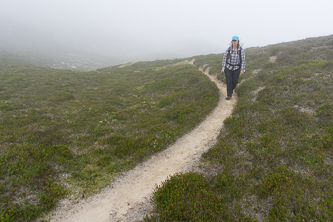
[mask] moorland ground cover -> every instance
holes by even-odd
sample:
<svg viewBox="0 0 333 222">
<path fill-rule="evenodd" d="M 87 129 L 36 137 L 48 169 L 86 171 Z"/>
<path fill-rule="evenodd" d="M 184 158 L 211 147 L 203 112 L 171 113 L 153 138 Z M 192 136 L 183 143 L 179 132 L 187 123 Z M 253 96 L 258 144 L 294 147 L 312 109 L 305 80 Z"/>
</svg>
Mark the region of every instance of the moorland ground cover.
<svg viewBox="0 0 333 222">
<path fill-rule="evenodd" d="M 89 195 L 107 185 L 113 177 L 168 146 L 195 126 L 215 107 L 218 99 L 217 87 L 200 73 L 197 68 L 181 63 L 185 60 L 170 60 L 150 62 L 141 62 L 102 69 L 91 72 L 79 72 L 49 69 L 20 63 L 1 58 L 0 73 L 0 193 L 1 221 L 30 221 L 52 208 L 58 200 L 70 194 L 73 201 L 84 194 Z M 333 216 L 332 143 L 332 99 L 333 37 L 329 36 L 269 46 L 246 49 L 247 72 L 236 91 L 239 99 L 232 116 L 226 120 L 217 143 L 203 156 L 202 173 L 176 174 L 156 189 L 154 197 L 155 213 L 146 217 L 145 221 L 232 221 L 236 220 L 255 221 L 329 221 Z M 194 56 L 196 66 L 208 65 L 211 74 L 224 81 L 223 76 L 219 73 L 222 55 Z M 270 62 L 271 56 L 276 56 L 275 62 Z"/>
<path fill-rule="evenodd" d="M 1 213 L 0 221 L 31 221 L 49 210 L 62 198 L 69 196 L 74 202 L 83 195 L 87 196 L 110 184 L 111 179 L 174 143 L 176 139 L 185 134 L 204 119 L 217 104 L 219 96 L 217 87 L 195 67 L 184 60 L 170 60 L 150 62 L 141 62 L 101 69 L 90 72 L 80 72 L 50 69 L 21 63 L 2 58 L 0 65 L 0 170 L 0 197 Z"/>
<path fill-rule="evenodd" d="M 193 172 L 174 175 L 157 188 L 151 201 L 155 204 L 155 214 L 145 216 L 145 221 L 331 221 L 333 217 L 333 71 L 333 36 L 327 36 L 262 47 L 246 49 L 247 70 L 245 75 L 240 78 L 241 83 L 236 90 L 239 99 L 231 117 L 226 119 L 217 142 L 208 152 L 203 155 L 202 173 Z M 223 81 L 224 77 L 220 74 L 222 55 L 194 56 L 196 66 L 208 65 L 211 73 Z M 277 59 L 273 62 L 269 61 L 272 56 Z"/>
</svg>

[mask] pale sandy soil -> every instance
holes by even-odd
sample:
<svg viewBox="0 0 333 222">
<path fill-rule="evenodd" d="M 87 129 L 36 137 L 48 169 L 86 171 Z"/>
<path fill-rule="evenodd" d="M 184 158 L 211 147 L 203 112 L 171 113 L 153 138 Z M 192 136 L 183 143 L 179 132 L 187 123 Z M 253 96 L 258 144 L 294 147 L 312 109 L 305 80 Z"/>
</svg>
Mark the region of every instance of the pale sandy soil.
<svg viewBox="0 0 333 222">
<path fill-rule="evenodd" d="M 277 56 L 271 56 L 270 58 L 270 62 L 275 62 L 277 58 Z"/>
<path fill-rule="evenodd" d="M 60 202 L 58 205 L 45 219 L 53 222 L 58 221 L 67 222 L 71 221 L 80 222 L 132 221 L 140 221 L 145 214 L 149 213 L 152 208 L 151 204 L 149 200 L 156 186 L 167 179 L 167 177 L 178 172 L 187 172 L 197 165 L 202 154 L 208 150 L 215 142 L 220 130 L 223 126 L 223 121 L 230 115 L 237 100 L 237 95 L 233 96 L 231 100 L 225 100 L 226 92 L 226 88 L 224 84 L 212 76 L 208 75 L 208 69 L 201 68 L 200 70 L 216 83 L 220 91 L 220 99 L 216 108 L 207 116 L 205 120 L 192 131 L 178 140 L 174 144 L 164 151 L 157 154 L 147 161 L 140 164 L 133 169 L 123 174 L 111 182 L 110 186 L 104 189 L 99 193 L 86 199 L 82 199 L 79 203 L 74 204 L 69 204 L 70 202 L 65 200 Z M 193 64 L 193 60 L 189 63 Z"/>
</svg>

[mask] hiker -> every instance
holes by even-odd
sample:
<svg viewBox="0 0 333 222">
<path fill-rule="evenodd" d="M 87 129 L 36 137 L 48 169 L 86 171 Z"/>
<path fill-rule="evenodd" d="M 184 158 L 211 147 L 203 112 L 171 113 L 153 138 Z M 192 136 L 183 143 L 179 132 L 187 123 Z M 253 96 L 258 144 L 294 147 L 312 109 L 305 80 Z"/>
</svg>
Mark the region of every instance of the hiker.
<svg viewBox="0 0 333 222">
<path fill-rule="evenodd" d="M 233 92 L 233 91 L 236 87 L 237 83 L 238 83 L 239 75 L 243 75 L 245 71 L 245 54 L 244 49 L 240 46 L 240 42 L 238 36 L 233 36 L 232 39 L 230 47 L 225 52 L 222 64 L 222 68 L 221 73 L 225 73 L 227 89 L 227 95 L 226 100 L 230 100 L 232 96 Z"/>
</svg>

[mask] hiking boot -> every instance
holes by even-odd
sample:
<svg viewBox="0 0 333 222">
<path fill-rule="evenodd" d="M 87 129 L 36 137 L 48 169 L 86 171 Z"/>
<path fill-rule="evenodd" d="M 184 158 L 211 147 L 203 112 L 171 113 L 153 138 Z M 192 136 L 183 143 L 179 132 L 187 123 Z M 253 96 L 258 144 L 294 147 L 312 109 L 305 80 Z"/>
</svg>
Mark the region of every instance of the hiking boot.
<svg viewBox="0 0 333 222">
<path fill-rule="evenodd" d="M 231 98 L 231 96 L 227 96 L 226 99 L 226 100 L 230 100 Z"/>
</svg>

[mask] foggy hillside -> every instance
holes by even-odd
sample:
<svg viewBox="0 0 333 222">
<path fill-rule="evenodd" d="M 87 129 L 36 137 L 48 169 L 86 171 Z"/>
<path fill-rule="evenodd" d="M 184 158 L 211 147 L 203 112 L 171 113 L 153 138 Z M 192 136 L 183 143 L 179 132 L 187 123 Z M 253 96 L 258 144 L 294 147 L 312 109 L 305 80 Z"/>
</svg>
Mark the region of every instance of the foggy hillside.
<svg viewBox="0 0 333 222">
<path fill-rule="evenodd" d="M 208 1 L 173 0 L 165 1 L 144 0 L 140 1 L 131 0 L 121 1 L 102 0 L 98 1 L 84 0 L 64 0 L 50 1 L 36 0 L 24 1 L 2 0 L 0 4 L 0 54 L 32 63 L 59 69 L 88 70 L 136 61 L 146 61 L 181 58 L 186 58 L 196 55 L 218 54 L 224 52 L 233 36 L 237 35 L 244 44 L 245 48 L 262 46 L 312 37 L 324 36 L 332 34 L 331 28 L 333 0 L 324 0 L 319 5 L 310 0 L 296 1 L 248 1 L 242 0 L 235 3 L 236 10 L 228 10 L 228 6 L 225 1 L 212 0 Z"/>
<path fill-rule="evenodd" d="M 190 40 L 184 39 L 178 42 L 173 42 L 163 45 L 161 41 L 159 46 L 154 47 L 147 41 L 139 44 L 135 42 L 129 43 L 126 38 L 121 38 L 108 34 L 103 35 L 103 30 L 96 34 L 90 33 L 77 32 L 76 36 L 59 33 L 57 36 L 47 31 L 18 23 L 13 21 L 1 19 L 0 22 L 0 56 L 4 56 L 37 65 L 45 66 L 60 69 L 92 70 L 104 67 L 136 61 L 143 61 L 159 59 L 178 58 L 182 58 L 194 55 L 198 52 L 202 52 L 210 53 L 213 46 L 207 43 L 203 43 L 199 40 Z"/>
<path fill-rule="evenodd" d="M 69 44 L 53 37 L 50 33 L 29 27 L 10 21 L 0 20 L 0 55 L 3 56 L 38 65 L 46 66 L 59 69 L 69 69 L 90 70 L 98 68 L 118 64 L 119 62 L 123 62 L 126 60 L 117 59 L 110 56 L 106 56 L 94 53 L 92 50 L 86 49 L 89 47 L 85 47 L 83 42 L 81 46 L 78 44 Z"/>
<path fill-rule="evenodd" d="M 209 148 L 202 144 L 188 147 L 204 146 L 207 151 L 200 160 L 202 164 L 199 172 L 193 171 L 173 177 L 156 190 L 153 199 L 146 197 L 139 200 L 155 200 L 156 208 L 138 206 L 145 215 L 148 208 L 154 211 L 146 221 L 156 221 L 153 216 L 159 214 L 162 221 L 174 217 L 174 221 L 184 221 L 179 212 L 190 212 L 187 221 L 303 221 L 329 221 L 333 216 L 332 174 L 333 170 L 333 111 L 333 35 L 246 49 L 246 74 L 241 76 L 233 98 L 227 101 L 214 83 L 200 72 L 201 67 L 206 67 L 205 72 L 225 82 L 221 70 L 222 54 L 211 54 L 171 60 L 159 60 L 114 66 L 87 72 L 55 69 L 26 64 L 8 59 L 0 59 L 0 221 L 32 221 L 41 216 L 46 221 L 67 218 L 61 214 L 68 209 L 81 209 L 74 214 L 83 216 L 82 211 L 89 212 L 98 209 L 100 215 L 112 216 L 125 210 L 103 211 L 99 207 L 84 209 L 81 204 L 101 189 L 115 189 L 112 179 L 171 146 L 185 134 L 191 143 L 198 137 L 187 135 L 215 109 L 219 101 L 235 103 L 233 113 L 224 122 L 215 143 Z M 129 179 L 127 184 L 137 184 L 130 188 L 132 192 L 154 190 L 153 186 L 147 188 Z M 122 201 L 138 215 L 134 204 Z M 168 161 L 175 160 L 168 155 L 161 156 Z M 208 131 L 198 126 L 199 131 L 205 132 L 205 139 Z M 135 175 L 149 174 L 149 169 Z M 158 165 L 153 164 L 155 168 L 163 169 L 158 161 Z M 99 204 L 106 202 L 95 196 Z M 172 206 L 176 206 L 166 210 L 162 206 Z"/>
</svg>

